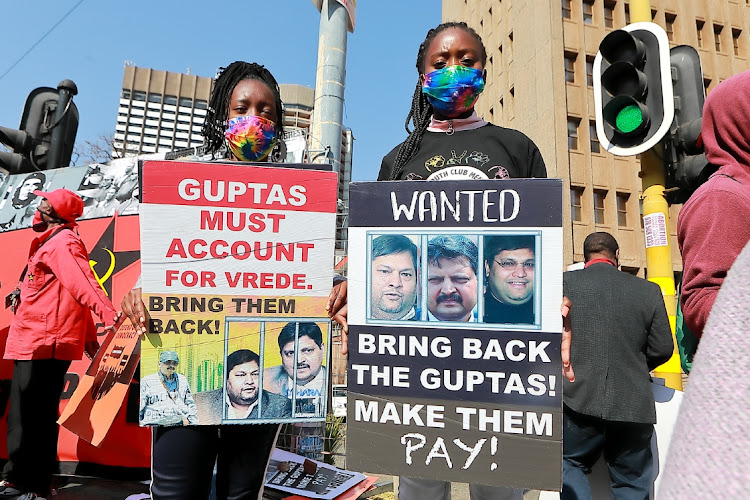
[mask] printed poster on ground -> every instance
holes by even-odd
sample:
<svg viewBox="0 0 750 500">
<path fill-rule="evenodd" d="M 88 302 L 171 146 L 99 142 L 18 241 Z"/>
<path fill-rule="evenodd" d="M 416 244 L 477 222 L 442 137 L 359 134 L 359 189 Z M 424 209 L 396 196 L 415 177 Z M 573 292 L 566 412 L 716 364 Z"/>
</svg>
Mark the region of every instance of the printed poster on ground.
<svg viewBox="0 0 750 500">
<path fill-rule="evenodd" d="M 241 164 L 150 161 L 142 163 L 143 199 L 140 207 L 143 299 L 151 317 L 148 334 L 142 344 L 140 425 L 197 425 L 274 423 L 325 420 L 331 327 L 324 307 L 332 286 L 337 188 L 336 173 L 317 170 Z"/>
<path fill-rule="evenodd" d="M 349 251 L 349 333 L 347 466 L 355 470 L 468 483 L 555 490 L 561 487 L 562 419 L 562 390 L 560 348 L 563 255 L 561 179 L 521 179 L 498 181 L 440 181 L 366 182 L 350 184 Z"/>
</svg>

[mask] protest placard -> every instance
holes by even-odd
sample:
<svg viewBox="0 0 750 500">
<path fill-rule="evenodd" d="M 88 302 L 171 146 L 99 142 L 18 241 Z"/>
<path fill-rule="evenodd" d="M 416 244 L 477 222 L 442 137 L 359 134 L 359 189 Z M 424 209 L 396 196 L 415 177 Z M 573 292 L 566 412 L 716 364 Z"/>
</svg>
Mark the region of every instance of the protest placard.
<svg viewBox="0 0 750 500">
<path fill-rule="evenodd" d="M 143 198 L 140 206 L 143 298 L 151 316 L 149 332 L 142 348 L 140 425 L 158 425 L 324 421 L 331 326 L 324 308 L 332 284 L 337 184 L 336 173 L 317 170 L 231 164 L 175 162 L 144 162 L 142 166 Z"/>
<path fill-rule="evenodd" d="M 562 430 L 561 425 L 562 390 L 560 348 L 563 256 L 562 237 L 562 182 L 551 178 L 495 181 L 420 181 L 351 183 L 350 190 L 349 247 L 349 334 L 347 466 L 356 470 L 469 483 L 559 490 L 561 481 Z"/>
<path fill-rule="evenodd" d="M 61 415 L 58 421 L 61 425 L 95 446 L 99 446 L 106 436 L 126 397 L 140 358 L 140 349 L 139 334 L 129 321 L 121 322 L 118 329 L 108 334 Z"/>
</svg>

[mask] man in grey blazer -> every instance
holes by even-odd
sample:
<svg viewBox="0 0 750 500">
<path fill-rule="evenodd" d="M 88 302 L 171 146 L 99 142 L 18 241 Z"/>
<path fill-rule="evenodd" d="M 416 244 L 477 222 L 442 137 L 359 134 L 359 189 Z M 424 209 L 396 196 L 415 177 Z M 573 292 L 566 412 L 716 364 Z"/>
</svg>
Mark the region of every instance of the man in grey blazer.
<svg viewBox="0 0 750 500">
<path fill-rule="evenodd" d="M 247 349 L 241 349 L 232 353 L 227 357 L 226 370 L 226 398 L 222 398 L 223 392 L 222 388 L 211 391 L 196 393 L 194 399 L 197 407 L 199 424 L 221 424 L 222 418 L 229 419 L 247 419 L 288 418 L 292 417 L 291 401 L 285 397 L 270 393 L 260 388 L 259 381 L 260 360 L 256 353 Z M 258 407 L 261 407 L 259 416 Z"/>
<path fill-rule="evenodd" d="M 647 499 L 653 479 L 653 461 L 650 442 L 656 417 L 654 397 L 651 390 L 649 372 L 669 359 L 673 351 L 673 340 L 661 291 L 658 285 L 618 270 L 619 260 L 619 245 L 613 236 L 603 231 L 589 234 L 584 243 L 585 269 L 564 273 L 564 293 L 573 304 L 570 312 L 571 328 L 574 333 L 571 346 L 571 363 L 576 369 L 575 384 L 564 380 L 563 484 L 561 500 L 591 498 L 587 475 L 603 451 L 610 473 L 614 499 Z"/>
</svg>

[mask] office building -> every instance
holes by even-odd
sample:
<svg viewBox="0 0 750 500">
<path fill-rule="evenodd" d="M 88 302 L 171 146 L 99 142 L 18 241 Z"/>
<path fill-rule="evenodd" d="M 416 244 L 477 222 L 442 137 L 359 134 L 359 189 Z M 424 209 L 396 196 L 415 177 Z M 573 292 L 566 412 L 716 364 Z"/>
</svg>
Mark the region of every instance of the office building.
<svg viewBox="0 0 750 500">
<path fill-rule="evenodd" d="M 480 34 L 488 51 L 486 88 L 476 107 L 480 116 L 496 124 L 519 129 L 534 140 L 541 150 L 550 177 L 562 178 L 564 182 L 564 263 L 583 261 L 582 247 L 584 238 L 593 231 L 608 231 L 619 241 L 623 270 L 647 276 L 640 198 L 641 192 L 640 166 L 637 157 L 616 157 L 605 151 L 597 141 L 593 92 L 593 63 L 601 40 L 610 32 L 630 23 L 629 3 L 624 0 L 442 0 L 443 21 L 465 21 Z M 707 92 L 725 78 L 749 68 L 750 0 L 651 0 L 652 20 L 666 30 L 671 46 L 686 44 L 697 48 L 701 58 Z M 673 262 L 676 274 L 682 269 L 676 241 L 676 221 L 680 206 L 672 206 L 669 213 Z"/>
</svg>

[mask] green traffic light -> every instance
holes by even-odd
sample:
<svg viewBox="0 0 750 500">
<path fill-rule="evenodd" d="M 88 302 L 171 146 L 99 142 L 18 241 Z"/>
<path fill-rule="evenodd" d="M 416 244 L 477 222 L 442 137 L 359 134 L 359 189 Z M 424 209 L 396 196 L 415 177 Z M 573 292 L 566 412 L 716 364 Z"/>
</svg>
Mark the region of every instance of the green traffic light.
<svg viewBox="0 0 750 500">
<path fill-rule="evenodd" d="M 630 133 L 640 127 L 643 122 L 643 115 L 639 105 L 632 104 L 622 108 L 617 114 L 615 121 L 616 128 L 623 133 Z"/>
</svg>

